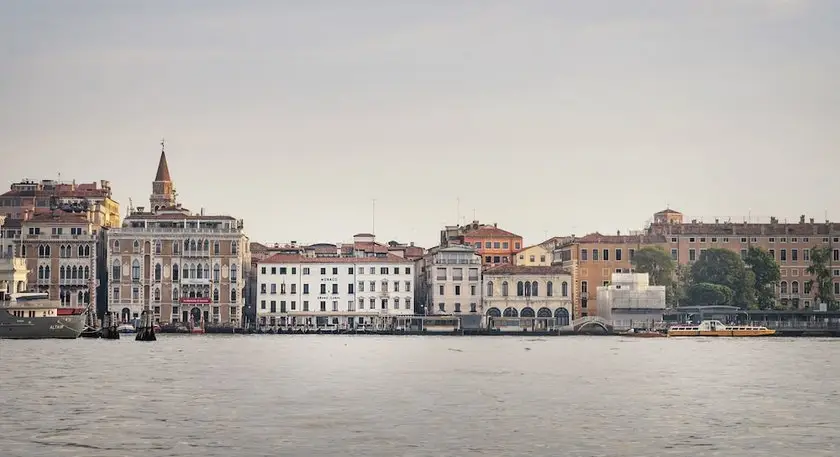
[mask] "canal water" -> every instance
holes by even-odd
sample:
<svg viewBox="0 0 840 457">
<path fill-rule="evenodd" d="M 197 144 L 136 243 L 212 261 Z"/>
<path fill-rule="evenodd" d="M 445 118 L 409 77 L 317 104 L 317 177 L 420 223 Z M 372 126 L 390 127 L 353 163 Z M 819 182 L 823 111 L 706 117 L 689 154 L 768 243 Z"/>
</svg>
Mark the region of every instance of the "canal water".
<svg viewBox="0 0 840 457">
<path fill-rule="evenodd" d="M 384 337 L 362 336 L 160 336 L 156 343 L 142 343 L 131 340 L 20 341 L 0 340 L 0 455 L 5 457 L 62 456 L 369 456 L 781 456 L 840 456 L 840 380 L 840 339 L 635 339 L 611 337 Z"/>
</svg>

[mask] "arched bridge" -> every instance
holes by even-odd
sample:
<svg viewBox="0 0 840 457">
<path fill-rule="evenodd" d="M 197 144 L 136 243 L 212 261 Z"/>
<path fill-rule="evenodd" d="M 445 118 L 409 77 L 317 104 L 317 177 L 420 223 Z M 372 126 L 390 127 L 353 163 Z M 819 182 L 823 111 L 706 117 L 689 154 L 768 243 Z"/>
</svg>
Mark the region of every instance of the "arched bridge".
<svg viewBox="0 0 840 457">
<path fill-rule="evenodd" d="M 612 322 L 606 320 L 598 316 L 586 316 L 574 320 L 571 322 L 571 326 L 576 333 L 580 333 L 585 331 L 589 331 L 598 329 L 602 329 L 607 333 L 612 333 L 614 329 Z"/>
</svg>

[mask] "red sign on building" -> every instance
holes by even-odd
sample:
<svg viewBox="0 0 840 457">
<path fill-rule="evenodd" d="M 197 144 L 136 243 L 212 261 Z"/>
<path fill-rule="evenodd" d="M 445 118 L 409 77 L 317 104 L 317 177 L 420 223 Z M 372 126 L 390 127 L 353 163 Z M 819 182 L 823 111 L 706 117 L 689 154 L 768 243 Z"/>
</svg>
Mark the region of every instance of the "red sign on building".
<svg viewBox="0 0 840 457">
<path fill-rule="evenodd" d="M 181 304 L 211 304 L 211 300 L 208 296 L 207 298 L 201 297 L 197 298 L 193 297 L 183 297 L 179 300 Z"/>
</svg>

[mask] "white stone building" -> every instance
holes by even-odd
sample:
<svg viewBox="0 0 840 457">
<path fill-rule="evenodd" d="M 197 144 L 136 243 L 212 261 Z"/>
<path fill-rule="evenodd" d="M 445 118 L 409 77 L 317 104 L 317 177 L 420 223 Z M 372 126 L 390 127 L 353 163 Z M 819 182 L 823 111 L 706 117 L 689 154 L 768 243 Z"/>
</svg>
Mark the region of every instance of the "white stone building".
<svg viewBox="0 0 840 457">
<path fill-rule="evenodd" d="M 483 279 L 484 289 L 483 303 L 488 325 L 493 328 L 495 318 L 522 318 L 520 324 L 524 328 L 531 326 L 546 328 L 569 325 L 572 314 L 571 275 L 560 266 L 526 266 L 502 265 L 485 270 Z M 540 318 L 535 321 L 529 321 L 528 318 Z M 495 319 L 499 323 L 505 319 Z"/>
<path fill-rule="evenodd" d="M 419 262 L 418 299 L 425 315 L 450 315 L 471 314 L 479 316 L 483 314 L 481 299 L 481 270 L 482 258 L 471 245 L 454 245 L 434 250 Z"/>
<path fill-rule="evenodd" d="M 649 275 L 645 273 L 612 273 L 610 285 L 597 287 L 597 298 L 599 305 L 599 314 L 606 320 L 613 321 L 615 326 L 622 327 L 630 326 L 631 322 L 638 323 L 654 321 L 661 322 L 666 305 L 666 286 L 649 286 Z"/>
<path fill-rule="evenodd" d="M 369 326 L 393 325 L 397 316 L 410 316 L 414 314 L 414 262 L 391 254 L 383 253 L 366 257 L 356 256 L 332 257 L 311 257 L 300 255 L 277 254 L 257 263 L 257 304 L 256 311 L 258 326 L 262 328 L 353 328 L 364 325 Z"/>
</svg>

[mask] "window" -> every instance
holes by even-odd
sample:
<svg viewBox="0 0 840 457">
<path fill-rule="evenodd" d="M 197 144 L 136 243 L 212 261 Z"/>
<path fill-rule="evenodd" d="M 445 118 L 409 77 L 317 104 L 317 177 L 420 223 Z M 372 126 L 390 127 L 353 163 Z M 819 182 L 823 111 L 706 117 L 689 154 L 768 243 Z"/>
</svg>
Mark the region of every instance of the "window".
<svg viewBox="0 0 840 457">
<path fill-rule="evenodd" d="M 213 293 L 213 301 L 215 302 L 219 302 L 219 290 L 218 288 L 214 288 Z"/>
<path fill-rule="evenodd" d="M 140 291 L 139 287 L 136 286 L 132 288 L 132 300 L 136 301 L 140 299 Z"/>
<path fill-rule="evenodd" d="M 803 249 L 802 252 L 804 261 L 810 261 L 810 250 L 808 249 Z"/>
<path fill-rule="evenodd" d="M 583 261 L 587 261 L 588 259 L 588 250 L 586 249 L 582 249 L 580 253 L 580 260 Z"/>
<path fill-rule="evenodd" d="M 302 269 L 302 275 L 309 275 L 310 273 L 310 269 L 311 268 L 305 267 L 303 268 Z"/>
<path fill-rule="evenodd" d="M 493 295 L 493 283 L 492 281 L 488 281 L 486 285 L 486 293 L 488 297 L 492 297 Z"/>
<path fill-rule="evenodd" d="M 788 284 L 786 281 L 782 281 L 780 284 L 780 293 L 783 294 L 787 294 L 788 292 Z"/>
<path fill-rule="evenodd" d="M 502 244 L 502 248 L 506 250 L 509 249 L 509 242 L 503 242 Z"/>
<path fill-rule="evenodd" d="M 535 262 L 535 258 L 536 259 L 535 255 L 531 255 L 529 259 L 530 262 Z"/>
<path fill-rule="evenodd" d="M 113 261 L 112 268 L 112 280 L 117 281 L 119 281 L 121 277 L 121 268 L 120 261 L 116 259 Z"/>
<path fill-rule="evenodd" d="M 337 312 L 338 310 L 338 302 L 337 300 L 333 300 L 332 303 L 332 310 L 333 312 Z"/>
<path fill-rule="evenodd" d="M 339 294 L 339 284 L 335 283 L 332 285 L 331 291 L 333 295 L 335 295 Z"/>
<path fill-rule="evenodd" d="M 395 292 L 399 292 L 400 286 L 400 282 L 398 281 L 394 281 L 393 284 L 393 291 Z"/>
<path fill-rule="evenodd" d="M 603 249 L 603 261 L 609 261 L 609 250 L 607 249 Z"/>
<path fill-rule="evenodd" d="M 348 294 L 354 294 L 354 285 L 353 283 L 349 283 L 347 286 Z"/>
<path fill-rule="evenodd" d="M 493 248 L 496 249 L 500 249 L 501 245 L 500 246 L 500 242 L 497 241 L 493 243 Z"/>
<path fill-rule="evenodd" d="M 135 259 L 132 263 L 132 280 L 135 281 L 139 281 L 140 279 L 140 265 L 139 261 Z"/>
<path fill-rule="evenodd" d="M 531 284 L 531 295 L 534 296 L 539 296 L 539 286 L 537 281 L 533 281 Z"/>
<path fill-rule="evenodd" d="M 333 275 L 337 275 L 338 273 L 338 269 L 337 267 L 333 267 L 332 269 L 332 273 Z"/>
<path fill-rule="evenodd" d="M 693 237 L 690 237 L 689 240 L 690 243 L 693 243 L 697 240 Z"/>
<path fill-rule="evenodd" d="M 599 259 L 599 252 L 597 249 L 593 249 L 592 252 L 592 260 L 594 261 L 598 261 Z"/>
<path fill-rule="evenodd" d="M 411 292 L 411 281 L 405 281 L 405 292 Z"/>
<path fill-rule="evenodd" d="M 461 307 L 460 303 L 455 303 L 454 306 L 454 312 L 459 313 L 461 312 Z"/>
<path fill-rule="evenodd" d="M 231 290 L 231 302 L 234 303 L 237 301 L 237 291 L 235 288 Z"/>
<path fill-rule="evenodd" d="M 161 281 L 162 273 L 162 267 L 159 263 L 155 265 L 154 270 L 154 278 L 156 282 L 160 282 Z"/>
<path fill-rule="evenodd" d="M 271 294 L 275 294 L 277 293 L 277 289 L 276 284 L 270 284 L 270 292 Z"/>
<path fill-rule="evenodd" d="M 581 281 L 581 293 L 588 293 L 588 281 Z"/>
<path fill-rule="evenodd" d="M 310 309 L 309 305 L 309 301 L 303 301 L 302 305 L 302 309 L 304 312 L 308 312 Z"/>
<path fill-rule="evenodd" d="M 521 249 L 521 243 L 519 242 L 515 242 L 515 249 L 517 250 Z"/>
<path fill-rule="evenodd" d="M 231 253 L 232 255 L 236 255 L 238 252 L 238 242 L 236 241 L 232 241 L 231 244 Z"/>
<path fill-rule="evenodd" d="M 445 312 L 445 303 L 440 303 L 438 304 L 439 310 L 441 313 Z"/>
<path fill-rule="evenodd" d="M 705 243 L 706 242 L 706 238 L 705 237 L 701 237 L 700 240 L 701 243 Z"/>
<path fill-rule="evenodd" d="M 785 249 L 781 249 L 780 252 L 780 261 L 782 262 L 786 262 L 787 260 L 787 250 Z"/>
<path fill-rule="evenodd" d="M 740 255 L 742 259 L 745 259 L 747 255 L 747 250 L 745 249 L 741 249 L 740 251 Z"/>
<path fill-rule="evenodd" d="M 236 265 L 235 264 L 230 266 L 230 280 L 232 283 L 236 283 L 238 278 L 238 270 Z"/>
<path fill-rule="evenodd" d="M 459 285 L 455 285 L 454 290 L 455 290 L 455 294 L 456 296 L 460 296 L 461 294 L 461 286 Z"/>
<path fill-rule="evenodd" d="M 369 292 L 375 292 L 376 290 L 376 282 L 374 281 L 369 281 Z"/>
<path fill-rule="evenodd" d="M 173 281 L 178 281 L 179 279 L 179 267 L 177 264 L 173 264 L 172 269 L 172 277 Z"/>
<path fill-rule="evenodd" d="M 622 249 L 618 249 L 618 247 L 615 252 L 615 260 L 617 261 L 621 261 L 622 259 Z"/>
<path fill-rule="evenodd" d="M 696 259 L 696 250 L 694 249 L 690 249 L 689 252 L 689 261 L 695 261 Z"/>
<path fill-rule="evenodd" d="M 791 293 L 794 294 L 799 294 L 799 282 L 797 281 L 792 281 L 791 286 Z"/>
<path fill-rule="evenodd" d="M 798 261 L 798 249 L 791 249 L 791 260 L 795 262 Z"/>
<path fill-rule="evenodd" d="M 629 249 L 629 259 L 632 261 L 634 259 L 635 255 L 635 249 L 631 249 L 633 248 Z"/>
<path fill-rule="evenodd" d="M 326 275 L 326 269 L 327 268 L 323 267 L 321 268 L 320 269 L 320 274 L 322 275 Z"/>
<path fill-rule="evenodd" d="M 564 297 L 568 297 L 569 295 L 568 284 L 565 280 L 561 285 L 561 296 Z M 588 288 L 584 286 L 587 284 L 586 281 L 582 281 L 581 287 L 582 291 L 586 291 L 583 289 L 587 289 Z"/>
<path fill-rule="evenodd" d="M 485 242 L 485 247 L 486 249 L 490 249 L 492 247 L 492 243 L 490 241 L 486 241 L 488 242 Z"/>
<path fill-rule="evenodd" d="M 117 285 L 117 287 L 113 287 L 112 292 L 112 296 L 115 301 L 119 301 L 120 299 L 120 289 Z"/>
<path fill-rule="evenodd" d="M 546 292 L 546 296 L 551 297 L 553 296 L 553 283 L 552 281 L 548 281 L 547 283 Z"/>
<path fill-rule="evenodd" d="M 834 294 L 836 295 L 840 295 L 840 283 L 835 282 L 834 285 Z"/>
<path fill-rule="evenodd" d="M 507 281 L 504 281 L 502 284 L 502 296 L 509 296 L 509 285 Z"/>
<path fill-rule="evenodd" d="M 326 284 L 322 284 L 324 283 L 320 284 L 320 294 L 322 295 L 327 293 L 326 290 Z"/>
<path fill-rule="evenodd" d="M 524 296 L 525 294 L 524 288 L 524 284 L 522 281 L 518 281 L 517 284 L 516 295 L 519 296 Z"/>
<path fill-rule="evenodd" d="M 445 294 L 445 285 L 439 285 L 439 295 L 441 295 L 441 296 Z"/>
<path fill-rule="evenodd" d="M 447 278 L 447 268 L 443 267 L 437 267 L 436 270 L 436 279 L 439 280 L 446 280 Z"/>
<path fill-rule="evenodd" d="M 474 285 L 470 285 L 470 294 L 471 296 L 475 296 L 476 294 L 476 286 Z"/>
<path fill-rule="evenodd" d="M 671 256 L 673 260 L 678 260 L 678 250 L 676 249 L 671 249 Z"/>
<path fill-rule="evenodd" d="M 179 299 L 179 291 L 177 287 L 174 287 L 172 293 L 172 297 L 173 301 L 178 301 Z M 175 313 L 173 310 L 173 314 Z"/>
</svg>

